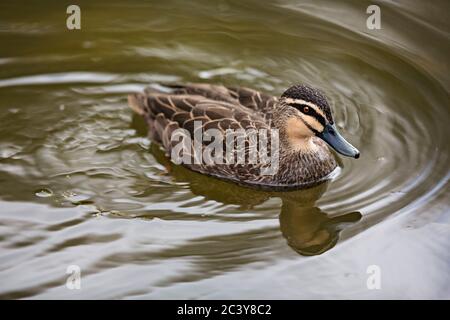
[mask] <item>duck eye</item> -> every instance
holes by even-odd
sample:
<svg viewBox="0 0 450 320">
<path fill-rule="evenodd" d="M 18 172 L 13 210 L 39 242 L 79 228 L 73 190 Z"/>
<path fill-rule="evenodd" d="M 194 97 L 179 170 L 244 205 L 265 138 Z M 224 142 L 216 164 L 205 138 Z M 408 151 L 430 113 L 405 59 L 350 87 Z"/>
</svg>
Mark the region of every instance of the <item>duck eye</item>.
<svg viewBox="0 0 450 320">
<path fill-rule="evenodd" d="M 306 113 L 310 112 L 309 111 L 309 107 L 308 106 L 304 106 L 303 108 L 303 112 Z"/>
</svg>

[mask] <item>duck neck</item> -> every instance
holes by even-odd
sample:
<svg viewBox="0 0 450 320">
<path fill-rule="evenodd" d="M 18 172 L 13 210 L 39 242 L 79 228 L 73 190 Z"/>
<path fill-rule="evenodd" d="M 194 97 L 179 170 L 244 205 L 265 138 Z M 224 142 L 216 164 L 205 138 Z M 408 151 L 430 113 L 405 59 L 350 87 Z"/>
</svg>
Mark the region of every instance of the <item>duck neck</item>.
<svg viewBox="0 0 450 320">
<path fill-rule="evenodd" d="M 300 139 L 294 144 L 290 141 L 286 141 L 286 135 L 280 134 L 280 164 L 276 179 L 284 184 L 296 185 L 305 184 L 313 184 L 320 181 L 332 172 L 336 168 L 337 164 L 333 155 L 323 141 L 316 137 L 307 137 Z"/>
</svg>

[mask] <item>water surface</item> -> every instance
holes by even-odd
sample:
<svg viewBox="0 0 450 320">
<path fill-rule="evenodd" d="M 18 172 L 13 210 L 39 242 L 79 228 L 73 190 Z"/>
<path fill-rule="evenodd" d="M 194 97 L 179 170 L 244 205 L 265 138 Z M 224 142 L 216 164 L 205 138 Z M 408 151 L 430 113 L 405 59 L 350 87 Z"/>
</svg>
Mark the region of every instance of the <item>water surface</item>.
<svg viewBox="0 0 450 320">
<path fill-rule="evenodd" d="M 0 298 L 112 298 L 116 299 L 173 298 L 450 298 L 449 131 L 450 47 L 449 4 L 445 1 L 378 1 L 382 14 L 382 30 L 366 29 L 366 8 L 372 2 L 358 1 L 211 1 L 128 1 L 80 2 L 83 29 L 71 32 L 65 28 L 66 5 L 48 1 L 0 3 Z M 256 191 L 209 178 L 170 163 L 159 149 L 146 138 L 146 125 L 127 108 L 126 95 L 152 83 L 191 81 L 247 86 L 278 95 L 292 83 L 308 83 L 323 90 L 329 98 L 338 127 L 346 138 L 362 152 L 359 160 L 340 158 L 340 171 L 331 182 L 308 190 L 282 193 Z M 79 265 L 82 272 L 82 290 L 66 289 L 68 265 Z M 381 290 L 368 290 L 366 269 L 372 265 L 381 268 Z"/>
</svg>

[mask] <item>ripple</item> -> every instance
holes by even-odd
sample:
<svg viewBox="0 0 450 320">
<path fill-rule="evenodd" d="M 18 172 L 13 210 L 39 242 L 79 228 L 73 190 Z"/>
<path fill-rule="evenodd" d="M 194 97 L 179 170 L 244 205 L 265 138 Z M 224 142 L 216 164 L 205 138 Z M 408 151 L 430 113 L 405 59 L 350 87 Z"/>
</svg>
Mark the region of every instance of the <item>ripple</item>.
<svg viewBox="0 0 450 320">
<path fill-rule="evenodd" d="M 43 188 L 45 189 L 40 189 L 34 193 L 38 197 L 45 198 L 54 196 L 53 195 L 53 191 L 51 189 Z"/>
<path fill-rule="evenodd" d="M 109 82 L 115 80 L 117 77 L 117 75 L 104 73 L 80 72 L 70 72 L 66 73 L 44 74 L 41 75 L 27 76 L 9 79 L 4 79 L 0 80 L 0 87 L 7 87 L 29 85 L 44 85 L 49 84 L 72 83 L 87 83 L 85 82 L 94 83 Z"/>
<path fill-rule="evenodd" d="M 162 4 L 138 4 L 93 6 L 90 13 L 97 19 L 84 29 L 82 39 L 50 27 L 35 33 L 36 23 L 2 21 L 5 58 L 1 58 L 0 113 L 0 211 L 0 278 L 2 282 L 0 297 L 77 298 L 64 287 L 66 265 L 75 263 L 83 268 L 84 298 L 169 297 L 266 297 L 274 297 L 275 292 L 286 297 L 378 297 L 377 293 L 362 291 L 367 264 L 379 263 L 388 282 L 383 288 L 383 298 L 398 297 L 408 283 L 412 297 L 442 297 L 448 294 L 448 194 L 450 153 L 448 141 L 448 38 L 445 19 L 430 18 L 428 11 L 418 12 L 419 3 L 404 5 L 383 2 L 383 30 L 369 31 L 365 29 L 366 10 L 355 3 L 301 3 L 285 0 L 272 4 L 250 0 L 219 4 L 194 4 L 190 12 Z M 278 95 L 292 83 L 305 82 L 322 89 L 329 98 L 337 125 L 345 137 L 362 151 L 360 160 L 340 158 L 340 166 L 327 185 L 291 193 L 274 193 L 251 190 L 199 175 L 169 162 L 159 148 L 147 138 L 147 125 L 127 108 L 126 94 L 160 82 L 193 82 L 197 81 L 252 87 Z M 260 279 L 271 278 L 270 286 Z M 418 262 L 427 261 L 427 270 Z"/>
</svg>

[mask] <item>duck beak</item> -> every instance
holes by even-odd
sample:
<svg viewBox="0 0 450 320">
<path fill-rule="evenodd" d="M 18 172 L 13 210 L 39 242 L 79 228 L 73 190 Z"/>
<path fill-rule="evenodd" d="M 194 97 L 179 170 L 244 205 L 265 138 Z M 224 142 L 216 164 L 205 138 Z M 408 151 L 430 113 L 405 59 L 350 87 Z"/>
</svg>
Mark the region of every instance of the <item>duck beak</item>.
<svg viewBox="0 0 450 320">
<path fill-rule="evenodd" d="M 317 136 L 326 142 L 337 152 L 345 156 L 352 157 L 356 159 L 360 157 L 360 152 L 340 135 L 335 125 L 327 124 L 321 133 L 317 134 Z"/>
</svg>

